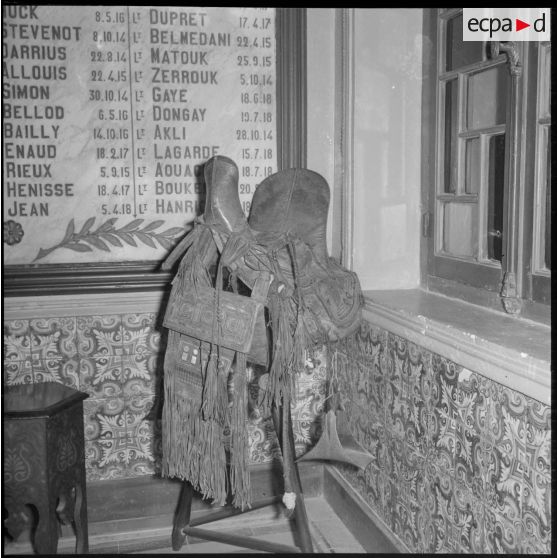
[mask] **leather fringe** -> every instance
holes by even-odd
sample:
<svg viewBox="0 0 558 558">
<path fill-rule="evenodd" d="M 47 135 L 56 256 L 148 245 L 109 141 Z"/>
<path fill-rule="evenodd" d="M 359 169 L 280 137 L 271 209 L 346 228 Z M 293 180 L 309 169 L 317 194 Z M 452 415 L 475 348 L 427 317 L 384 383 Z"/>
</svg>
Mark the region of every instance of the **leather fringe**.
<svg viewBox="0 0 558 558">
<path fill-rule="evenodd" d="M 248 431 L 246 423 L 247 419 L 247 384 L 246 355 L 242 353 L 237 353 L 236 360 L 236 367 L 233 379 L 234 383 L 233 401 L 231 415 L 230 470 L 231 491 L 233 495 L 233 505 L 242 509 L 250 508 L 250 478 L 248 458 Z"/>
<path fill-rule="evenodd" d="M 212 499 L 215 504 L 225 505 L 227 494 L 226 466 L 227 462 L 223 434 L 223 427 L 215 420 L 202 420 L 199 401 L 189 399 L 182 394 L 176 383 L 176 375 L 171 368 L 165 368 L 164 392 L 165 398 L 162 417 L 163 433 L 162 477 L 176 477 L 190 482 L 196 490 L 201 492 L 205 498 Z"/>
<path fill-rule="evenodd" d="M 227 377 L 219 358 L 219 347 L 211 343 L 203 381 L 202 408 L 202 413 L 204 420 L 215 420 L 224 425 L 226 424 L 226 413 L 228 405 L 227 386 Z M 206 346 L 206 343 L 202 343 L 202 347 Z"/>
</svg>

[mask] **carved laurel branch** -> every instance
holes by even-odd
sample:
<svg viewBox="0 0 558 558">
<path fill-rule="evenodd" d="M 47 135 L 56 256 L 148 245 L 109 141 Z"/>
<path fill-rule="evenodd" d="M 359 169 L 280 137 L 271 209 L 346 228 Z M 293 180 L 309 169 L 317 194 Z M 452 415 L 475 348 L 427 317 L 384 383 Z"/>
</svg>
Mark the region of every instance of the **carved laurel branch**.
<svg viewBox="0 0 558 558">
<path fill-rule="evenodd" d="M 173 227 L 160 232 L 154 231 L 166 222 L 162 220 L 157 220 L 147 224 L 140 229 L 145 219 L 136 219 L 118 229 L 113 226 L 118 218 L 111 218 L 104 222 L 96 230 L 91 230 L 96 218 L 91 217 L 86 220 L 79 233 L 75 231 L 74 219 L 69 220 L 64 237 L 61 242 L 49 248 L 40 249 L 34 261 L 40 260 L 58 248 L 64 248 L 79 252 L 90 252 L 97 249 L 107 252 L 111 251 L 112 247 L 122 247 L 126 244 L 134 247 L 138 246 L 138 241 L 152 248 L 157 248 L 157 242 L 162 248 L 171 249 L 174 244 L 173 240 L 180 234 L 184 233 L 184 227 Z"/>
</svg>

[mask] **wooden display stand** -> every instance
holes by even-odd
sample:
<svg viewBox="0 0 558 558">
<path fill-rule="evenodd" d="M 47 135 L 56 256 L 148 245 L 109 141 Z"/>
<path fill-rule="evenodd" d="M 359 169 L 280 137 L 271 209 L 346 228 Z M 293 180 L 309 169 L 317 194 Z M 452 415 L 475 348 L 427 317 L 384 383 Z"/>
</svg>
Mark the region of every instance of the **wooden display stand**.
<svg viewBox="0 0 558 558">
<path fill-rule="evenodd" d="M 291 485 L 296 495 L 296 502 L 294 510 L 294 519 L 299 535 L 300 547 L 272 543 L 251 537 L 234 535 L 201 528 L 199 526 L 275 504 L 281 500 L 279 496 L 274 497 L 253 503 L 250 509 L 243 511 L 230 505 L 202 517 L 191 520 L 191 507 L 194 490 L 188 481 L 184 481 L 176 510 L 173 524 L 172 541 L 172 548 L 176 551 L 180 550 L 187 535 L 206 540 L 210 540 L 251 549 L 276 553 L 313 553 L 313 547 L 298 469 L 294 459 L 294 443 L 290 405 L 285 403 L 281 409 L 273 414 L 273 420 L 278 439 L 282 441 L 281 446 L 285 469 L 288 473 Z"/>
<path fill-rule="evenodd" d="M 59 521 L 74 523 L 76 535 L 76 554 L 88 553 L 88 535 L 83 415 L 83 401 L 88 395 L 57 383 L 39 383 L 6 387 L 4 393 L 4 507 L 8 514 L 4 524 L 9 533 L 16 539 L 25 528 L 26 506 L 30 505 L 35 508 L 38 518 L 34 535 L 34 549 L 39 554 L 53 554 L 57 552 L 59 533 Z"/>
</svg>

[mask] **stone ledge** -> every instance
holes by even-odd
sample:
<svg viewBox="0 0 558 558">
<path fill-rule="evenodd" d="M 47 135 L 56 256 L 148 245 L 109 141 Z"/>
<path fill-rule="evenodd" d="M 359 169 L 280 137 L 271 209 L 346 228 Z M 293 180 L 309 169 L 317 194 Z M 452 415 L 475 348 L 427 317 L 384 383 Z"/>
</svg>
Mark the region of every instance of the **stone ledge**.
<svg viewBox="0 0 558 558">
<path fill-rule="evenodd" d="M 551 328 L 526 320 L 513 317 L 443 296 L 416 289 L 411 290 L 365 291 L 364 317 L 371 325 L 376 325 L 449 359 L 467 369 L 473 371 L 548 405 L 551 403 Z"/>
</svg>

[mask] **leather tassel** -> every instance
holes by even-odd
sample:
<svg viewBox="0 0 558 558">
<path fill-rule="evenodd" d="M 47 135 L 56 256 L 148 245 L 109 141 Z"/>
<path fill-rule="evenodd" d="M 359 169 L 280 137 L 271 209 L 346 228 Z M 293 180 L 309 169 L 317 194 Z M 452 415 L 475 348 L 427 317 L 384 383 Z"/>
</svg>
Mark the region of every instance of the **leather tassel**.
<svg viewBox="0 0 558 558">
<path fill-rule="evenodd" d="M 248 458 L 248 430 L 246 425 L 247 417 L 247 401 L 246 356 L 242 353 L 236 353 L 236 367 L 234 378 L 231 417 L 230 473 L 231 491 L 233 495 L 233 505 L 243 510 L 250 507 L 250 478 Z"/>
<path fill-rule="evenodd" d="M 216 420 L 220 423 L 224 425 L 228 405 L 227 386 L 227 375 L 223 369 L 223 365 L 219 357 L 219 347 L 210 343 L 209 353 L 203 382 L 202 407 L 202 415 L 205 420 Z M 209 345 L 202 342 L 202 352 L 206 353 L 203 347 Z"/>
</svg>

